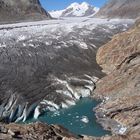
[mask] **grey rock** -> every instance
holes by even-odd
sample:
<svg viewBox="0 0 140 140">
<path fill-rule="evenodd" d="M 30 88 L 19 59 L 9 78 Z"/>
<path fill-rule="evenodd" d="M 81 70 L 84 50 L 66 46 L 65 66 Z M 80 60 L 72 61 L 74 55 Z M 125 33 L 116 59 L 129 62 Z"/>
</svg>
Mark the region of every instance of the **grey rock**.
<svg viewBox="0 0 140 140">
<path fill-rule="evenodd" d="M 51 16 L 42 8 L 40 3 L 39 0 L 1 0 L 0 3 L 0 24 L 7 23 L 19 22 L 26 21 L 33 21 L 40 20 L 51 19 Z"/>
<path fill-rule="evenodd" d="M 135 19 L 139 17 L 140 15 L 140 1 L 138 0 L 109 0 L 99 11 L 94 17 L 105 18 L 130 18 L 134 19 L 133 18 Z"/>
</svg>

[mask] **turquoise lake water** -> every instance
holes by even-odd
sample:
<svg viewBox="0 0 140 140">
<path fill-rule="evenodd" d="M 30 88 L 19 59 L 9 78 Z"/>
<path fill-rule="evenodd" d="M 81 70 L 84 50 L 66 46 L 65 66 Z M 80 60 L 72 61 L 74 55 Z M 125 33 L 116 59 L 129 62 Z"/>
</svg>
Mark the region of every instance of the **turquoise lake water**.
<svg viewBox="0 0 140 140">
<path fill-rule="evenodd" d="M 84 98 L 79 101 L 78 101 L 76 105 L 71 107 L 67 109 L 63 109 L 59 111 L 55 112 L 47 112 L 38 118 L 38 120 L 31 119 L 27 121 L 30 122 L 39 121 L 48 123 L 49 124 L 59 124 L 67 128 L 72 132 L 76 134 L 84 134 L 92 136 L 102 136 L 106 134 L 109 134 L 109 132 L 104 130 L 96 121 L 95 113 L 93 111 L 93 107 L 96 107 L 99 102 L 91 99 L 89 98 Z"/>
</svg>

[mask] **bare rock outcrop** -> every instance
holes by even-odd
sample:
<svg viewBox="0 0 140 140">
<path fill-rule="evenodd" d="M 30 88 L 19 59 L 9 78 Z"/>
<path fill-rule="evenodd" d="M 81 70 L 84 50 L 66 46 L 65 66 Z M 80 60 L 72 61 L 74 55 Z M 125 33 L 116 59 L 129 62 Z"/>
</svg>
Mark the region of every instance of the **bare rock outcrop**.
<svg viewBox="0 0 140 140">
<path fill-rule="evenodd" d="M 65 137 L 66 138 L 77 139 L 81 138 L 73 134 L 66 129 L 61 126 L 57 125 L 51 125 L 45 124 L 38 122 L 37 123 L 29 124 L 13 124 L 15 123 L 7 124 L 0 124 L 0 139 L 5 140 L 19 140 L 17 139 L 24 140 L 61 140 Z"/>
<path fill-rule="evenodd" d="M 0 3 L 0 23 L 10 23 L 14 22 L 31 21 L 42 20 L 46 19 L 50 19 L 52 17 L 42 8 L 40 3 L 39 0 L 1 0 Z"/>
<path fill-rule="evenodd" d="M 120 34 L 115 35 L 111 41 L 107 44 L 106 44 L 102 47 L 100 47 L 97 53 L 97 57 L 96 58 L 97 62 L 103 69 L 106 73 L 109 73 L 120 67 L 123 63 L 132 58 L 139 55 L 140 49 L 140 25 L 138 21 L 137 21 L 135 25 L 132 29 L 127 32 L 124 32 Z"/>
<path fill-rule="evenodd" d="M 9 124 L 0 124 L 0 139 L 3 140 L 138 140 L 139 138 L 139 134 L 135 132 L 131 132 L 126 135 L 128 136 L 122 135 L 124 136 L 118 135 L 108 136 L 98 137 L 86 136 L 82 135 L 76 136 L 78 135 L 73 134 L 66 129 L 59 125 L 52 125 L 44 124 L 40 122 L 36 122 L 38 123 L 26 124 L 17 124 L 13 123 Z"/>
<path fill-rule="evenodd" d="M 138 0 L 109 0 L 100 10 L 95 16 L 95 17 L 106 18 L 134 18 L 134 19 L 140 16 L 140 1 Z"/>
<path fill-rule="evenodd" d="M 96 108 L 97 116 L 99 120 L 103 125 L 106 129 L 110 129 L 114 133 L 127 136 L 130 134 L 133 136 L 133 132 L 138 137 L 136 138 L 140 138 L 140 82 L 140 21 L 138 20 L 133 28 L 132 28 L 126 32 L 116 35 L 115 35 L 111 41 L 99 49 L 98 53 L 97 54 L 97 61 L 108 75 L 98 81 L 96 90 L 95 91 L 95 97 L 97 97 L 103 99 L 103 103 L 101 104 Z"/>
</svg>

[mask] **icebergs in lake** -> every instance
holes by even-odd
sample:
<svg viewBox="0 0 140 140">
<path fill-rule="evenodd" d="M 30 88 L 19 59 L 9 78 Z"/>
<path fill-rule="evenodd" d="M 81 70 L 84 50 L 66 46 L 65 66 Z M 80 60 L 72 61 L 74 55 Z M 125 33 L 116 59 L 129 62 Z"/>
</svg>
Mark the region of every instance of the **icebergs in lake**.
<svg viewBox="0 0 140 140">
<path fill-rule="evenodd" d="M 83 116 L 81 120 L 82 122 L 87 123 L 89 122 L 89 120 L 87 116 Z"/>
</svg>

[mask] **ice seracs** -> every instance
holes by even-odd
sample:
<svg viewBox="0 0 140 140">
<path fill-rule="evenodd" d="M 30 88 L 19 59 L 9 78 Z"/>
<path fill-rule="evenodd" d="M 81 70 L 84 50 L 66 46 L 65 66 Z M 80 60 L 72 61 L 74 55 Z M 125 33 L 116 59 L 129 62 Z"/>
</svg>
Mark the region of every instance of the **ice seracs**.
<svg viewBox="0 0 140 140">
<path fill-rule="evenodd" d="M 40 113 L 39 108 L 41 107 L 37 106 L 35 109 L 34 114 L 34 119 L 37 119 L 39 117 Z"/>
</svg>

